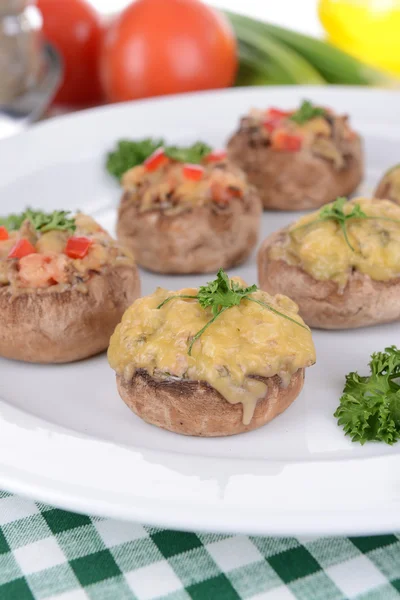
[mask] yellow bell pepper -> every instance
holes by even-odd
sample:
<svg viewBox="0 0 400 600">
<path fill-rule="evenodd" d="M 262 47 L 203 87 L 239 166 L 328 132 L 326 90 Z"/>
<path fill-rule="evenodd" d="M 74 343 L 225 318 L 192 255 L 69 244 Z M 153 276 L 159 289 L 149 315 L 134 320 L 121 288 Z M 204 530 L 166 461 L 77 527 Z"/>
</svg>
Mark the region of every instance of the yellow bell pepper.
<svg viewBox="0 0 400 600">
<path fill-rule="evenodd" d="M 400 0 L 320 0 L 318 5 L 319 17 L 328 35 L 328 41 L 371 66 L 377 67 L 391 74 L 400 75 Z"/>
</svg>

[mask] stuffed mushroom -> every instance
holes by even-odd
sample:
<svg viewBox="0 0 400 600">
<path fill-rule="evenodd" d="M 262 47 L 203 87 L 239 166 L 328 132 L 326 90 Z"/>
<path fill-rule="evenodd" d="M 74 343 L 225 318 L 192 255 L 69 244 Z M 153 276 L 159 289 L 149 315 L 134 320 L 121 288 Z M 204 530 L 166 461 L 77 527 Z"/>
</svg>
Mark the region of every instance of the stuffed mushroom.
<svg viewBox="0 0 400 600">
<path fill-rule="evenodd" d="M 377 198 L 387 199 L 391 200 L 400 206 L 400 165 L 395 165 L 390 169 L 386 172 L 378 184 L 374 196 Z"/>
<path fill-rule="evenodd" d="M 273 234 L 263 242 L 258 255 L 259 280 L 261 288 L 272 294 L 288 294 L 298 305 L 301 316 L 309 326 L 326 329 L 340 329 L 360 327 L 400 320 L 400 207 L 389 200 L 357 198 L 347 202 L 342 198 L 317 212 L 307 215 L 292 225 Z"/>
<path fill-rule="evenodd" d="M 239 130 L 230 139 L 227 147 L 229 159 L 244 171 L 250 184 L 255 186 L 266 209 L 299 210 L 317 207 L 332 201 L 338 196 L 351 194 L 361 181 L 363 174 L 363 156 L 360 136 L 350 127 L 347 115 L 336 115 L 332 110 L 313 105 L 305 100 L 298 110 L 287 111 L 273 108 L 266 110 L 252 109 L 249 114 L 241 119 Z"/>
<path fill-rule="evenodd" d="M 242 172 L 228 163 L 225 152 L 211 152 L 197 164 L 183 163 L 170 157 L 160 148 L 142 164 L 127 171 L 122 178 L 124 192 L 118 213 L 117 234 L 122 243 L 134 252 L 138 264 L 149 270 L 162 273 L 200 273 L 214 271 L 220 266 L 227 268 L 240 264 L 249 256 L 257 242 L 262 209 L 261 202 L 254 188 L 248 185 Z"/>
<path fill-rule="evenodd" d="M 0 356 L 7 358 L 39 363 L 61 363 L 82 359 L 103 351 L 107 348 L 110 336 L 125 310 L 140 294 L 139 276 L 131 253 L 123 248 L 114 240 L 90 217 L 81 213 L 73 217 L 62 211 L 56 211 L 51 214 L 28 210 L 24 214 L 11 216 L 0 221 Z"/>
<path fill-rule="evenodd" d="M 227 436 L 252 430 L 265 424 L 282 412 L 295 400 L 303 386 L 305 368 L 315 363 L 315 351 L 310 331 L 297 313 L 297 306 L 288 298 L 280 295 L 272 297 L 253 286 L 249 287 L 239 278 L 229 279 L 221 269 L 216 280 L 198 289 L 184 289 L 173 293 L 159 287 L 152 295 L 137 300 L 126 312 L 111 339 L 108 356 L 111 367 L 116 371 L 118 390 L 123 401 L 140 417 L 149 423 L 176 433 L 197 436 Z"/>
</svg>

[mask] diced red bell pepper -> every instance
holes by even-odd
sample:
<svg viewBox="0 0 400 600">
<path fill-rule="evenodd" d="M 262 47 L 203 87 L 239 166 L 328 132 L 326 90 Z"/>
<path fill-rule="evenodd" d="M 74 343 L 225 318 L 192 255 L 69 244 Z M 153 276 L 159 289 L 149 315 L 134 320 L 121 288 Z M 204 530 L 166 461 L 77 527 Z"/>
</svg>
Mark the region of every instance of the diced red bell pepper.
<svg viewBox="0 0 400 600">
<path fill-rule="evenodd" d="M 187 179 L 193 180 L 194 181 L 198 181 L 202 179 L 204 172 L 204 168 L 201 166 L 196 164 L 186 163 L 183 166 L 183 176 Z"/>
<path fill-rule="evenodd" d="M 156 170 L 163 165 L 167 164 L 169 160 L 164 151 L 164 147 L 159 147 L 145 160 L 143 164 L 145 168 L 148 172 L 152 172 Z"/>
<path fill-rule="evenodd" d="M 227 154 L 226 150 L 214 150 L 207 155 L 206 156 L 204 160 L 208 163 L 209 162 L 218 162 L 223 161 L 227 158 Z"/>
<path fill-rule="evenodd" d="M 264 120 L 263 121 L 263 125 L 267 130 L 271 134 L 280 124 L 282 120 L 281 118 L 268 118 Z"/>
<path fill-rule="evenodd" d="M 0 226 L 0 241 L 8 240 L 9 238 L 8 230 L 3 226 Z"/>
<path fill-rule="evenodd" d="M 231 186 L 225 186 L 218 182 L 214 182 L 211 187 L 211 193 L 213 201 L 221 205 L 228 205 L 232 199 L 236 197 L 240 199 L 243 195 L 242 189 Z"/>
<path fill-rule="evenodd" d="M 270 108 L 272 109 L 267 110 L 265 119 L 263 121 L 263 125 L 270 134 L 279 126 L 283 119 L 290 115 L 292 111 L 284 111 L 274 108 Z"/>
<path fill-rule="evenodd" d="M 87 255 L 90 248 L 92 244 L 92 240 L 86 237 L 71 236 L 68 240 L 66 247 L 64 251 L 66 255 L 73 259 L 83 259 Z"/>
<path fill-rule="evenodd" d="M 22 238 L 16 242 L 16 243 L 11 249 L 8 255 L 9 259 L 15 258 L 20 259 L 31 254 L 36 253 L 35 247 L 26 238 Z"/>
<path fill-rule="evenodd" d="M 274 119 L 282 119 L 287 117 L 292 114 L 293 111 L 286 111 L 274 108 L 269 108 L 266 112 L 266 114 L 267 118 Z"/>
<path fill-rule="evenodd" d="M 283 130 L 277 130 L 272 137 L 272 148 L 275 150 L 290 151 L 294 152 L 300 150 L 302 145 L 302 136 L 288 133 Z"/>
</svg>

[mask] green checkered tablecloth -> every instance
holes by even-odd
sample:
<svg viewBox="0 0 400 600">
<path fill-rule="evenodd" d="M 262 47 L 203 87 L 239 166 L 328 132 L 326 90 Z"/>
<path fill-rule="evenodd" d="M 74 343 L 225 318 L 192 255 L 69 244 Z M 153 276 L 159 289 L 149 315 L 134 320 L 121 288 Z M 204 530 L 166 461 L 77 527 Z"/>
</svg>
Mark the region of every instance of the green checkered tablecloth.
<svg viewBox="0 0 400 600">
<path fill-rule="evenodd" d="M 238 599 L 267 600 L 342 600 L 346 599 L 369 600 L 391 600 L 400 596 L 400 535 L 385 535 L 361 538 L 275 538 L 176 532 L 70 513 L 5 493 L 0 493 L 0 600 L 30 600 L 34 599 L 71 600 L 151 600 L 155 599 L 182 600 L 234 600 Z"/>
</svg>

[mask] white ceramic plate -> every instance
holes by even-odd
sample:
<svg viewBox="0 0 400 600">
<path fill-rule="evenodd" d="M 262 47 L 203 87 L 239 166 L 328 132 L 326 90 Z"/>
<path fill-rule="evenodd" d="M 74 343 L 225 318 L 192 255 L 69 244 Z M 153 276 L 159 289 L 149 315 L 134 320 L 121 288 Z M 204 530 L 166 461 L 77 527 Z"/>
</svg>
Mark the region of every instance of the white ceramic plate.
<svg viewBox="0 0 400 600">
<path fill-rule="evenodd" d="M 0 360 L 0 486 L 64 508 L 183 529 L 262 534 L 361 534 L 400 530 L 400 447 L 373 443 L 362 447 L 346 439 L 333 416 L 343 387 L 345 374 L 351 370 L 365 371 L 371 352 L 399 342 L 400 325 L 396 324 L 347 332 L 314 332 L 318 364 L 307 371 L 304 392 L 284 414 L 265 427 L 239 436 L 217 439 L 187 438 L 149 426 L 129 411 L 117 394 L 113 374 L 104 355 L 74 365 L 42 366 Z M 113 230 L 120 189 L 104 170 L 104 155 L 120 137 L 164 136 L 171 142 L 191 142 L 200 138 L 220 147 L 236 127 L 239 116 L 253 106 L 293 107 L 305 97 L 351 114 L 353 124 L 365 137 L 367 173 L 361 192 L 370 193 L 384 170 L 400 160 L 400 96 L 398 92 L 358 89 L 288 87 L 245 89 L 187 95 L 101 108 L 53 120 L 0 144 L 0 214 L 21 210 L 27 205 L 49 209 L 79 208 L 96 216 L 102 224 Z M 151 293 L 157 285 L 173 289 L 210 280 L 207 276 L 166 277 L 142 272 L 143 294 Z M 264 212 L 262 237 L 294 220 L 296 214 Z M 257 281 L 255 256 L 235 271 L 250 283 Z"/>
</svg>

